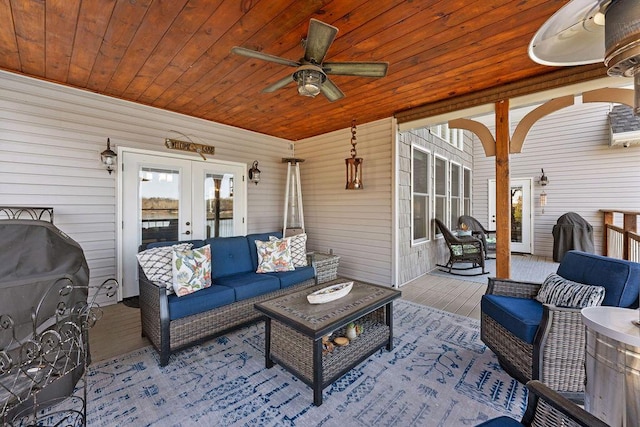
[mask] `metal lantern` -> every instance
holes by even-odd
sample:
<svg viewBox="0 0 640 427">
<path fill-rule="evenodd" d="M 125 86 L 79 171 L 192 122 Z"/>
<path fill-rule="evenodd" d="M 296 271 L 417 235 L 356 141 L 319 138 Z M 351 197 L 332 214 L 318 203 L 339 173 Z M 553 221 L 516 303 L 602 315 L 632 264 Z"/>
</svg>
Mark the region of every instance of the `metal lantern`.
<svg viewBox="0 0 640 427">
<path fill-rule="evenodd" d="M 346 184 L 345 189 L 363 189 L 362 174 L 362 167 L 363 159 L 358 157 L 357 158 L 356 143 L 356 130 L 355 119 L 352 120 L 351 133 L 352 133 L 351 142 L 352 147 L 350 151 L 351 157 L 346 159 L 345 158 L 346 170 Z"/>
</svg>

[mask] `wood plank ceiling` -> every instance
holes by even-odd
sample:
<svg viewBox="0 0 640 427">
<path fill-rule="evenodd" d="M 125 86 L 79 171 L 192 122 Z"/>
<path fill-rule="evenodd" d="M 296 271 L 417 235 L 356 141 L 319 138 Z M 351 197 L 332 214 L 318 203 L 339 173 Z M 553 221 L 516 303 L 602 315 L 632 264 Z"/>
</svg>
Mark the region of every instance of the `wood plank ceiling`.
<svg viewBox="0 0 640 427">
<path fill-rule="evenodd" d="M 527 55 L 528 43 L 541 24 L 569 0 L 348 0 L 0 0 L 0 68 L 6 70 L 291 140 L 296 140 L 348 127 L 353 117 L 363 123 L 391 116 L 396 112 L 548 73 L 555 69 L 535 64 Z M 293 72 L 291 68 L 231 54 L 230 49 L 237 45 L 298 61 L 303 54 L 302 42 L 312 17 L 338 27 L 339 32 L 326 57 L 329 61 L 389 61 L 389 74 L 382 79 L 342 76 L 331 76 L 347 97 L 332 103 L 321 95 L 315 98 L 299 96 L 293 83 L 273 93 L 261 93 L 264 87 Z"/>
</svg>

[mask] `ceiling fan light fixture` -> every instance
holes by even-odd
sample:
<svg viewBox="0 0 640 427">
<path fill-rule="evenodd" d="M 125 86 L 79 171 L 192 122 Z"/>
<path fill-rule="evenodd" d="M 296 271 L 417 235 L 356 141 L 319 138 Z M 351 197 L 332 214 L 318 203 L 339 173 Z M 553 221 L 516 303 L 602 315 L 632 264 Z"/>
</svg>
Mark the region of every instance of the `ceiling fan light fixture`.
<svg viewBox="0 0 640 427">
<path fill-rule="evenodd" d="M 321 87 L 326 79 L 326 76 L 319 67 L 309 65 L 307 66 L 301 66 L 293 75 L 294 80 L 297 82 L 299 94 L 304 96 L 315 97 L 321 92 Z"/>
</svg>

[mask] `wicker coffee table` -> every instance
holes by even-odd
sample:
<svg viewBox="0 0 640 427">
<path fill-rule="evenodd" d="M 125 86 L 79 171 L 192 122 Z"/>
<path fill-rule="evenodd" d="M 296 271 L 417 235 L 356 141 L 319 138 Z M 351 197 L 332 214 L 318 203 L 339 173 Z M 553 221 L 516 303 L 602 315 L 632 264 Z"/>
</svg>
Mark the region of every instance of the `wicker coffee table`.
<svg viewBox="0 0 640 427">
<path fill-rule="evenodd" d="M 388 351 L 392 349 L 393 331 L 392 315 L 393 309 L 392 301 L 401 296 L 401 292 L 392 288 L 362 283 L 355 281 L 351 293 L 337 300 L 323 304 L 310 304 L 305 297 L 314 290 L 346 281 L 342 279 L 337 279 L 318 286 L 255 304 L 255 308 L 266 315 L 265 332 L 265 365 L 269 368 L 278 363 L 313 388 L 314 404 L 319 407 L 322 403 L 322 390 L 385 345 Z M 331 352 L 323 353 L 322 337 L 331 333 L 333 338 L 345 335 L 345 326 L 352 321 L 363 327 L 362 334 L 345 346 L 337 347 Z"/>
</svg>

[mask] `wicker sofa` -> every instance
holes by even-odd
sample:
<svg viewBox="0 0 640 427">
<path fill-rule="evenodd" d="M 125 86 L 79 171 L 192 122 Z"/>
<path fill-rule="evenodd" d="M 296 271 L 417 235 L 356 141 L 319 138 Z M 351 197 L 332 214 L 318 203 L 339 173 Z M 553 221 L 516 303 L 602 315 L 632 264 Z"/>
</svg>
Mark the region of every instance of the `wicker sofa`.
<svg viewBox="0 0 640 427">
<path fill-rule="evenodd" d="M 139 268 L 140 307 L 141 311 L 142 334 L 148 338 L 160 355 L 160 365 L 164 366 L 168 363 L 171 353 L 224 333 L 247 324 L 260 320 L 261 316 L 254 308 L 254 304 L 283 294 L 316 285 L 314 266 L 298 267 L 293 271 L 270 273 L 256 273 L 258 262 L 255 240 L 268 241 L 270 236 L 281 237 L 281 233 L 273 232 L 234 237 L 215 238 L 189 241 L 196 248 L 211 244 L 212 285 L 195 293 L 179 297 L 174 294 L 168 294 L 165 286 L 159 286 L 147 278 L 143 270 Z M 178 242 L 158 242 L 141 247 L 141 250 L 153 247 L 173 245 Z"/>
<path fill-rule="evenodd" d="M 500 363 L 507 372 L 522 383 L 535 378 L 570 399 L 579 402 L 583 400 L 585 377 L 585 327 L 581 320 L 580 308 L 567 308 L 538 302 L 535 298 L 542 284 L 522 282 L 506 279 L 489 278 L 488 288 L 481 301 L 481 339 L 498 357 Z M 640 281 L 640 264 L 578 251 L 569 251 L 564 257 L 556 273 L 565 279 L 587 285 L 597 285 L 605 288 L 603 306 L 637 307 Z"/>
</svg>

